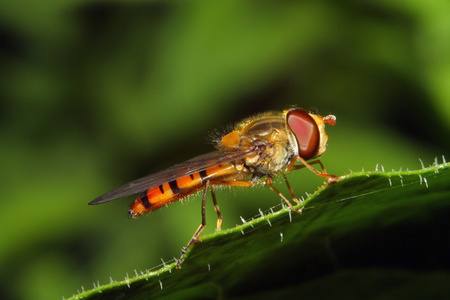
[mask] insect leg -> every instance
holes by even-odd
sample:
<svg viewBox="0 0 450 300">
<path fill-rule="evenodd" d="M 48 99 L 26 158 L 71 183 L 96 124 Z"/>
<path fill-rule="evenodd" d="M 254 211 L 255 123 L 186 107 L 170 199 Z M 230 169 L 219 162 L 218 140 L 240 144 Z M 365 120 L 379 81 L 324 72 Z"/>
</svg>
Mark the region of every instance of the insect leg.
<svg viewBox="0 0 450 300">
<path fill-rule="evenodd" d="M 318 176 L 325 177 L 328 183 L 333 183 L 337 181 L 339 177 L 327 173 L 326 170 L 320 160 L 315 160 L 309 163 L 305 161 L 302 157 L 298 156 L 296 156 L 292 162 L 288 167 L 287 169 L 290 170 L 295 170 L 300 169 L 304 167 L 306 167 Z M 311 166 L 314 164 L 319 164 L 322 170 L 322 172 L 320 172 Z M 294 165 L 294 164 L 296 160 L 300 161 L 303 165 Z"/>
<path fill-rule="evenodd" d="M 295 209 L 287 198 L 272 184 L 272 179 L 271 177 L 267 177 L 266 181 L 265 179 L 265 184 L 267 185 L 276 193 L 284 200 L 291 210 L 299 214 L 301 213 L 301 209 L 299 210 Z"/>
<path fill-rule="evenodd" d="M 218 217 L 217 224 L 217 231 L 220 231 L 222 223 L 223 217 L 219 209 L 216 198 L 215 193 L 212 187 L 214 185 L 238 186 L 247 187 L 251 186 L 254 184 L 252 182 L 246 181 L 223 180 L 221 181 L 211 181 L 210 184 L 211 191 L 214 207 Z"/>
<path fill-rule="evenodd" d="M 198 237 L 205 227 L 206 225 L 205 209 L 206 205 L 206 200 L 208 188 L 210 188 L 212 194 L 214 206 L 216 210 L 218 216 L 217 227 L 219 232 L 221 226 L 223 217 L 220 212 L 216 199 L 215 194 L 212 188 L 213 185 L 241 186 L 248 187 L 253 185 L 253 182 L 243 181 L 235 181 L 231 180 L 227 181 L 226 180 L 222 181 L 213 181 L 207 180 L 205 183 L 205 187 L 202 199 L 202 222 L 187 245 L 183 248 L 179 258 L 178 259 L 176 267 L 179 270 L 185 254 L 190 248 L 194 244 L 198 241 Z"/>
<path fill-rule="evenodd" d="M 209 179 L 206 183 L 202 199 L 201 212 L 202 210 L 202 222 L 201 224 L 196 231 L 187 245 L 183 248 L 179 258 L 176 267 L 177 269 L 181 269 L 181 265 L 183 258 L 185 254 L 193 244 L 194 244 L 198 241 L 198 237 L 205 227 L 206 225 L 206 220 L 205 213 L 206 203 L 207 191 L 210 184 Z"/>
<path fill-rule="evenodd" d="M 296 197 L 291 187 L 287 178 L 286 174 L 282 173 L 284 174 L 282 174 L 287 186 L 293 200 L 295 202 L 298 204 L 300 204 L 300 202 Z"/>
<path fill-rule="evenodd" d="M 210 185 L 218 185 L 231 186 L 235 186 L 248 187 L 253 186 L 254 183 L 251 181 L 241 181 L 227 180 L 217 181 L 219 180 L 215 180 L 210 182 Z"/>
<path fill-rule="evenodd" d="M 221 213 L 218 205 L 217 202 L 214 190 L 213 189 L 211 185 L 211 193 L 214 206 L 214 208 L 216 212 L 218 217 L 217 222 L 217 231 L 221 231 L 221 228 L 223 217 Z"/>
</svg>

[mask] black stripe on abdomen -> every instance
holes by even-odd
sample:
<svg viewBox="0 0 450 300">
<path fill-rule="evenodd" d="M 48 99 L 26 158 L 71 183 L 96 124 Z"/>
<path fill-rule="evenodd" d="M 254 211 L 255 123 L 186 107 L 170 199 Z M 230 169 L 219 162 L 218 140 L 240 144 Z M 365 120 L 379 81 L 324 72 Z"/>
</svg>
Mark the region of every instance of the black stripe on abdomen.
<svg viewBox="0 0 450 300">
<path fill-rule="evenodd" d="M 203 170 L 199 172 L 200 176 L 202 180 L 203 181 L 208 175 L 206 171 L 207 170 Z"/>
<path fill-rule="evenodd" d="M 149 202 L 147 194 L 147 190 L 146 192 L 141 193 L 140 198 L 142 203 L 145 208 L 148 208 L 152 206 L 153 205 Z"/>
<path fill-rule="evenodd" d="M 177 184 L 176 180 L 172 180 L 174 181 L 170 181 L 169 184 L 170 187 L 173 193 L 174 194 L 178 194 L 180 190 L 180 189 Z"/>
</svg>

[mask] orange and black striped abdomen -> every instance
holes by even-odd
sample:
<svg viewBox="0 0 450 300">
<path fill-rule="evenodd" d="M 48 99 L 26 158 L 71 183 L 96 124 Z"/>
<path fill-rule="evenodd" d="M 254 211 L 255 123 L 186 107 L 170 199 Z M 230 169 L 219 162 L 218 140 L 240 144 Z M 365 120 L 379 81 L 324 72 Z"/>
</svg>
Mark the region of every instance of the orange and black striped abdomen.
<svg viewBox="0 0 450 300">
<path fill-rule="evenodd" d="M 223 164 L 195 173 L 181 177 L 175 180 L 153 187 L 142 193 L 140 195 L 129 207 L 129 214 L 134 218 L 154 210 L 168 204 L 182 199 L 185 197 L 205 188 L 206 180 L 220 179 L 233 177 L 234 174 L 240 174 L 233 164 L 227 163 L 228 164 Z"/>
</svg>

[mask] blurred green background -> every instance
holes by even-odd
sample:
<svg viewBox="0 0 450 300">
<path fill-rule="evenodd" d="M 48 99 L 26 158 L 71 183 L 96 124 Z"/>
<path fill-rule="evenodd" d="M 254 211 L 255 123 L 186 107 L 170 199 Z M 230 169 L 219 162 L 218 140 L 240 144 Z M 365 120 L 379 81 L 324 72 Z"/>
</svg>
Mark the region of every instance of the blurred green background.
<svg viewBox="0 0 450 300">
<path fill-rule="evenodd" d="M 386 169 L 418 169 L 420 157 L 428 166 L 436 156 L 450 155 L 450 1 L 272 1 L 46 1 L 5 1 L 0 2 L 0 177 L 1 191 L 0 290 L 3 299 L 60 299 L 92 286 L 92 282 L 107 283 L 110 277 L 119 280 L 137 271 L 151 268 L 178 255 L 201 221 L 199 198 L 195 197 L 184 203 L 177 203 L 136 220 L 127 218 L 127 208 L 132 198 L 92 207 L 86 204 L 101 194 L 119 185 L 212 150 L 211 138 L 243 118 L 258 112 L 285 109 L 292 105 L 337 115 L 337 126 L 328 126 L 329 148 L 322 160 L 329 172 L 338 175 L 363 169 L 372 171 L 378 163 Z M 259 208 L 264 210 L 279 203 L 276 194 L 263 187 L 253 189 L 222 189 L 217 193 L 226 229 L 257 214 Z M 288 175 L 297 195 L 314 191 L 323 181 L 306 170 Z M 214 231 L 216 216 L 209 201 L 207 233 Z"/>
</svg>

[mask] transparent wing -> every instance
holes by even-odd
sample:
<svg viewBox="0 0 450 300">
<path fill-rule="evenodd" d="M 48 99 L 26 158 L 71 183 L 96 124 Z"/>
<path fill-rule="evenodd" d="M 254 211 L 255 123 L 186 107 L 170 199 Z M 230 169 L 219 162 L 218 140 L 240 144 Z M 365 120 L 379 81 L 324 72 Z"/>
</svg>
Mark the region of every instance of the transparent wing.
<svg viewBox="0 0 450 300">
<path fill-rule="evenodd" d="M 98 197 L 89 203 L 89 205 L 93 205 L 100 204 L 143 192 L 151 188 L 177 179 L 186 176 L 193 174 L 224 163 L 236 161 L 257 151 L 255 150 L 249 150 L 245 151 L 238 151 L 228 152 L 216 151 L 201 155 L 179 164 L 177 164 L 167 169 L 133 181 L 110 191 Z"/>
</svg>

